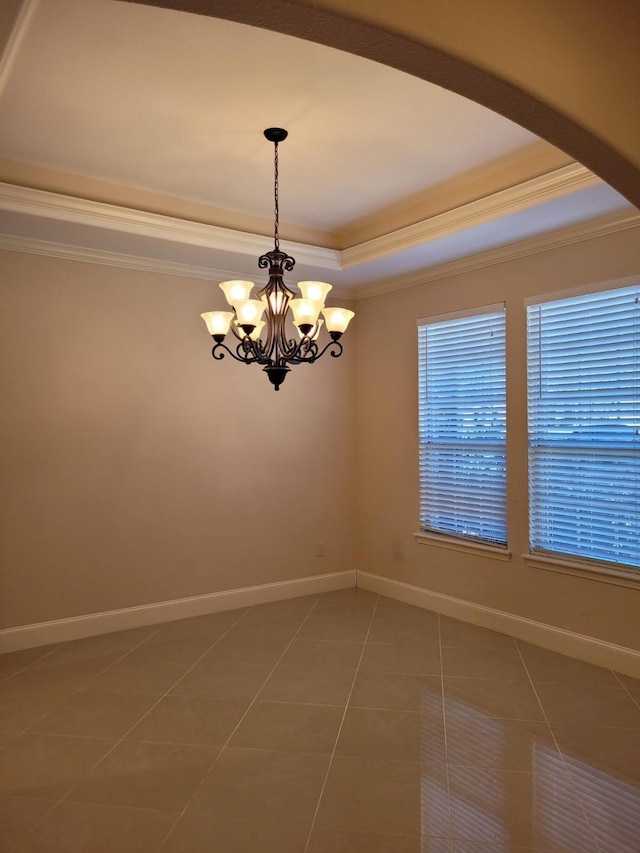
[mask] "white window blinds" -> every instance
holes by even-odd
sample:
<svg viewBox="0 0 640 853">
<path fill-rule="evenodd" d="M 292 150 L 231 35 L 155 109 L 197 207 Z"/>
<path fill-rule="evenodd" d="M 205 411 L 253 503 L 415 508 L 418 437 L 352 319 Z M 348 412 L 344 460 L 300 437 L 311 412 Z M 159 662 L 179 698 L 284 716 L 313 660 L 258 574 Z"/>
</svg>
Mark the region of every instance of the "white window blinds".
<svg viewBox="0 0 640 853">
<path fill-rule="evenodd" d="M 419 371 L 420 510 L 420 525 L 422 530 L 506 546 L 506 399 L 505 376 L 505 306 L 491 306 L 479 313 L 445 319 L 436 317 L 418 322 Z"/>
<path fill-rule="evenodd" d="M 554 553 L 620 564 L 626 569 L 640 566 L 640 285 L 631 286 L 528 306 L 528 354 L 530 522 L 530 550 Z"/>
</svg>

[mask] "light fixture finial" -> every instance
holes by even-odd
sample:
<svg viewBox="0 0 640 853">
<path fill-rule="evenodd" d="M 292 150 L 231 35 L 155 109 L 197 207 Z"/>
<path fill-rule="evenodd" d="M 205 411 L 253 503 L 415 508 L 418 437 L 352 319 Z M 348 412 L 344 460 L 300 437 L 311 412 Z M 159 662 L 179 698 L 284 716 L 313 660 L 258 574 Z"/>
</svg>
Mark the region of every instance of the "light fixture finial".
<svg viewBox="0 0 640 853">
<path fill-rule="evenodd" d="M 264 129 L 264 135 L 267 140 L 275 144 L 282 142 L 288 137 L 288 132 L 286 129 L 275 127 Z"/>
</svg>

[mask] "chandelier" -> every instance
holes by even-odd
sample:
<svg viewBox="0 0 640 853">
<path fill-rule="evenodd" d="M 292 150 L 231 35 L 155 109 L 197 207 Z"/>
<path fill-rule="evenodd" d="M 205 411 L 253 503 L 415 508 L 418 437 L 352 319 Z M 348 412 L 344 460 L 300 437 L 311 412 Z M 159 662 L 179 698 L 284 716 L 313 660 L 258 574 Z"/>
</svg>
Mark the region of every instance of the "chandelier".
<svg viewBox="0 0 640 853">
<path fill-rule="evenodd" d="M 304 281 L 298 283 L 299 295 L 284 284 L 283 273 L 293 271 L 295 260 L 280 249 L 279 222 L 278 145 L 287 138 L 288 132 L 281 128 L 269 128 L 264 131 L 265 138 L 274 144 L 274 249 L 258 258 L 258 268 L 268 270 L 269 279 L 266 285 L 250 298 L 253 282 L 240 280 L 226 281 L 219 285 L 233 311 L 214 311 L 201 314 L 215 343 L 212 352 L 213 359 L 222 360 L 226 354 L 245 364 L 260 364 L 277 392 L 292 365 L 313 363 L 328 351 L 335 358 L 342 354 L 343 348 L 340 339 L 354 315 L 353 311 L 338 307 L 325 307 L 324 302 L 332 286 L 324 282 Z M 320 349 L 318 342 L 323 322 L 331 339 Z M 235 338 L 230 349 L 224 342 L 230 330 Z"/>
</svg>

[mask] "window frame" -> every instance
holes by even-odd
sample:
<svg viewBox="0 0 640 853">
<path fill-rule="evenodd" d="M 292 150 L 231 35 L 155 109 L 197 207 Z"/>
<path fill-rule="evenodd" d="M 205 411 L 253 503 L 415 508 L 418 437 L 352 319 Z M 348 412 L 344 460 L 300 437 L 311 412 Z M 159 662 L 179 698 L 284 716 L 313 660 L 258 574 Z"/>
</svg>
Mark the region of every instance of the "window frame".
<svg viewBox="0 0 640 853">
<path fill-rule="evenodd" d="M 506 411 L 507 390 L 506 385 L 507 360 L 506 349 L 507 318 L 506 305 L 504 301 L 456 311 L 434 314 L 417 319 L 418 345 L 418 444 L 419 449 L 418 486 L 421 505 L 423 500 L 426 479 L 423 471 L 422 454 L 423 447 L 421 421 L 424 416 L 426 381 L 421 360 L 421 330 L 427 326 L 475 316 L 502 314 L 503 321 L 504 361 L 503 360 L 504 406 L 503 412 L 504 424 L 503 440 L 498 442 L 504 450 L 504 481 L 502 522 L 505 536 L 504 542 L 483 538 L 478 535 L 465 535 L 441 529 L 423 527 L 422 510 L 419 517 L 419 529 L 414 535 L 418 543 L 437 546 L 453 550 L 472 552 L 477 555 L 502 560 L 509 560 L 511 556 L 508 546 L 509 535 L 507 489 L 507 444 Z M 469 443 L 470 449 L 477 449 L 483 445 Z"/>
<path fill-rule="evenodd" d="M 531 354 L 528 336 L 530 307 L 579 297 L 599 294 L 640 285 L 640 276 L 627 276 L 602 282 L 593 282 L 581 286 L 540 294 L 526 298 L 524 302 L 527 337 L 525 349 L 525 375 L 527 379 L 527 392 L 526 397 L 527 419 L 526 444 L 528 479 L 528 551 L 522 555 L 526 565 L 563 574 L 634 588 L 640 587 L 640 566 L 615 561 L 603 560 L 588 556 L 532 547 L 532 518 L 531 495 L 532 483 L 530 403 L 529 396 L 529 369 Z"/>
</svg>

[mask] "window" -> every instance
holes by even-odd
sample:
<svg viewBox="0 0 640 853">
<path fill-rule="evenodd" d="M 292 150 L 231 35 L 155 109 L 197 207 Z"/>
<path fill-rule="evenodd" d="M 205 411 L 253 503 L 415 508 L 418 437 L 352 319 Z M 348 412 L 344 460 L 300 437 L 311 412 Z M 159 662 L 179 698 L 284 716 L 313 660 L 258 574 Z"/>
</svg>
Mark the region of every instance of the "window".
<svg viewBox="0 0 640 853">
<path fill-rule="evenodd" d="M 506 545 L 506 400 L 505 377 L 505 307 L 501 305 L 453 315 L 443 315 L 418 321 L 420 473 L 420 525 L 422 530 L 491 544 Z"/>
<path fill-rule="evenodd" d="M 637 571 L 640 562 L 640 284 L 631 286 L 528 305 L 528 358 L 530 533 L 530 551 L 577 557 L 600 562 L 620 564 L 624 570 Z"/>
</svg>

